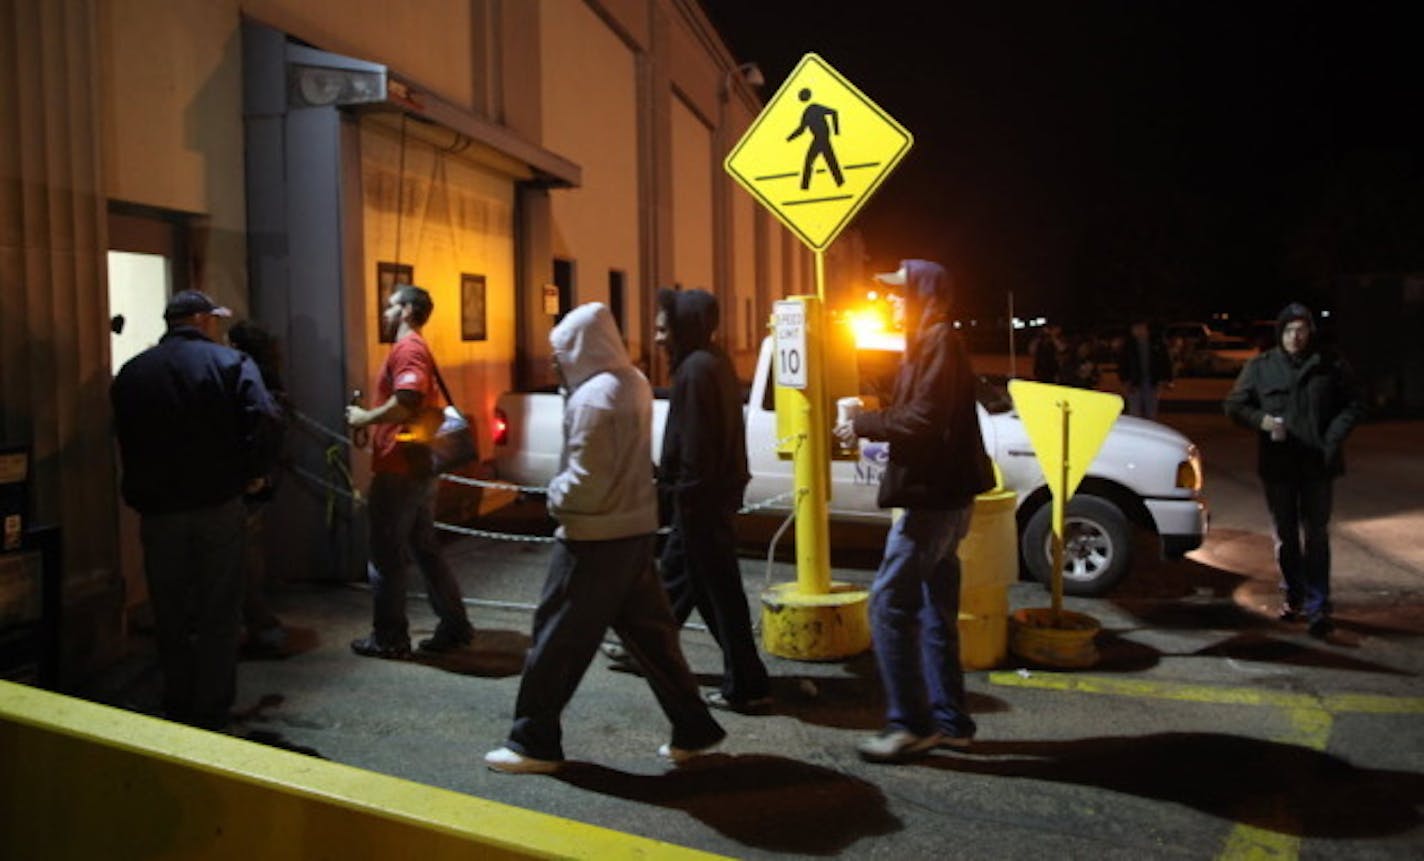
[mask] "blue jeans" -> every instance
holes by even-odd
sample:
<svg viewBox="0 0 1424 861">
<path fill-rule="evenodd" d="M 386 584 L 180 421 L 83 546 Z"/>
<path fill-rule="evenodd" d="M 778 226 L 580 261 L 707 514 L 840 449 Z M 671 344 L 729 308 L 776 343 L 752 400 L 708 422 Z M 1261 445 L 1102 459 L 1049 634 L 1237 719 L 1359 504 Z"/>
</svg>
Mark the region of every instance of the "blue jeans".
<svg viewBox="0 0 1424 861">
<path fill-rule="evenodd" d="M 608 628 L 612 627 L 633 657 L 672 727 L 671 745 L 686 749 L 701 749 L 725 737 L 725 732 L 708 711 L 680 646 L 679 631 L 664 590 L 653 569 L 653 535 L 598 541 L 559 540 L 555 545 L 541 599 L 533 618 L 532 645 L 527 654 L 507 747 L 526 756 L 547 760 L 563 760 L 561 714 L 576 690 Z M 640 720 L 638 715 L 623 715 L 621 720 Z"/>
<path fill-rule="evenodd" d="M 154 615 L 158 655 L 164 681 L 163 708 L 170 719 L 217 731 L 227 726 L 235 696 L 244 581 L 242 567 L 245 536 L 245 508 L 240 498 L 213 507 L 169 514 L 144 514 L 139 525 L 144 553 L 144 568 Z"/>
<path fill-rule="evenodd" d="M 437 635 L 464 639 L 472 630 L 458 583 L 443 556 L 433 525 L 433 505 L 437 478 L 420 478 L 394 473 L 376 473 L 372 478 L 368 502 L 370 526 L 370 560 L 368 574 L 373 594 L 373 634 L 377 643 L 384 647 L 409 647 L 409 637 L 406 607 L 408 566 L 413 561 L 422 573 L 431 605 L 439 619 Z"/>
<path fill-rule="evenodd" d="M 891 527 L 882 562 L 870 591 L 870 619 L 878 667 L 887 698 L 887 728 L 908 731 L 924 737 L 937 729 L 958 737 L 973 736 L 976 726 L 966 709 L 957 624 L 961 575 L 956 546 L 968 531 L 973 507 L 951 510 L 908 509 Z"/>
<path fill-rule="evenodd" d="M 1332 508 L 1333 479 L 1323 478 L 1302 478 L 1291 481 L 1270 480 L 1265 483 L 1266 497 L 1273 523 L 1276 557 L 1282 580 L 1282 589 L 1287 604 L 1313 621 L 1330 615 L 1330 573 L 1331 555 L 1328 526 Z"/>
</svg>

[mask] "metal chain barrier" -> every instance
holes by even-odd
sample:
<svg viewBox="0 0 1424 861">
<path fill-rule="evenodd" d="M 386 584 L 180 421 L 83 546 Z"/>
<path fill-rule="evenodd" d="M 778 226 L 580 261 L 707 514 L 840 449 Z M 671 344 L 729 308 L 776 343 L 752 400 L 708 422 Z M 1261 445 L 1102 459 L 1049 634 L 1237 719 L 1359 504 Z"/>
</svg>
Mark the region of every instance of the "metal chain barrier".
<svg viewBox="0 0 1424 861">
<path fill-rule="evenodd" d="M 289 464 L 287 468 L 302 479 L 327 492 L 327 520 L 329 526 L 334 516 L 335 497 L 342 497 L 356 507 L 363 507 L 366 503 L 360 492 L 353 487 L 350 473 L 340 458 L 341 451 L 338 445 L 331 445 L 323 452 L 328 466 L 346 480 L 348 488 L 343 488 L 294 464 Z M 552 536 L 539 536 L 497 532 L 460 526 L 436 521 L 435 528 L 462 535 L 494 540 L 529 543 L 552 543 L 557 540 Z M 547 495 L 547 487 L 521 485 L 500 481 L 488 481 L 450 474 L 441 474 L 441 480 L 472 487 L 511 491 L 526 494 Z M 343 446 L 352 447 L 351 440 L 293 408 L 290 413 L 307 429 Z M 791 490 L 739 508 L 738 514 L 751 514 L 778 507 L 796 495 L 796 490 Z M 770 448 L 778 451 L 782 445 L 805 438 L 803 434 L 794 434 L 776 441 Z M 671 531 L 668 527 L 661 527 L 657 533 L 664 536 Z"/>
</svg>

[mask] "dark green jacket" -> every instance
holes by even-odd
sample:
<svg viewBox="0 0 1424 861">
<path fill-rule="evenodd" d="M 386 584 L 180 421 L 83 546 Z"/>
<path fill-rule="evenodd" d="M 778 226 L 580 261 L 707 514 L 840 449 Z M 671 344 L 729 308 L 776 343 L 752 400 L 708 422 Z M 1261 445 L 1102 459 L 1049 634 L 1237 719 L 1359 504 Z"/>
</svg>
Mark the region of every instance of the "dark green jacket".
<svg viewBox="0 0 1424 861">
<path fill-rule="evenodd" d="M 1333 353 L 1311 352 L 1296 364 L 1278 346 L 1255 357 L 1243 368 L 1224 404 L 1227 416 L 1258 433 L 1258 473 L 1268 480 L 1333 477 L 1344 473 L 1343 442 L 1364 413 L 1365 405 L 1347 363 Z M 1259 427 L 1265 415 L 1282 416 L 1285 421 L 1287 440 L 1275 442 Z"/>
</svg>

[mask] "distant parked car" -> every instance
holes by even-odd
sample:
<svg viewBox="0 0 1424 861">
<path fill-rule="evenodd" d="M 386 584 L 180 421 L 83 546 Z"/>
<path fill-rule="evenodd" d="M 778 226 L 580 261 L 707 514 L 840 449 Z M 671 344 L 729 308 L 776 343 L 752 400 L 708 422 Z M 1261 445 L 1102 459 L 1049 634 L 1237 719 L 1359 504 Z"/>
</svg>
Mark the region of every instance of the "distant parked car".
<svg viewBox="0 0 1424 861">
<path fill-rule="evenodd" d="M 1201 322 L 1176 322 L 1165 327 L 1164 335 L 1173 364 L 1174 373 L 1179 376 L 1234 376 L 1257 351 L 1246 339 L 1222 333 Z"/>
</svg>

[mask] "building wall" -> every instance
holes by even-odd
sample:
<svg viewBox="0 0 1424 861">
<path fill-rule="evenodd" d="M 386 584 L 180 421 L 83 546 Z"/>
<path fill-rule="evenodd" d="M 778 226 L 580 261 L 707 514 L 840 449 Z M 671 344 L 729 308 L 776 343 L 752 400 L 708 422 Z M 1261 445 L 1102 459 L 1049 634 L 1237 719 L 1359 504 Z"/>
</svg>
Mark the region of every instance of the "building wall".
<svg viewBox="0 0 1424 861">
<path fill-rule="evenodd" d="M 638 163 L 638 116 L 636 58 L 630 46 L 583 0 L 551 0 L 541 20 L 541 50 L 550 60 L 542 74 L 543 145 L 580 164 L 584 183 L 578 188 L 558 191 L 551 196 L 552 254 L 575 262 L 576 302 L 609 301 L 609 271 L 625 272 L 625 334 L 632 355 L 639 358 L 645 346 L 641 338 L 643 306 L 638 297 L 641 282 Z"/>
<path fill-rule="evenodd" d="M 210 292 L 241 314 L 247 313 L 247 293 L 241 89 L 241 54 L 238 3 L 221 0 L 210 2 L 159 0 L 115 0 L 95 4 L 101 20 L 98 45 L 103 72 L 100 80 L 103 182 L 107 199 L 143 205 L 193 216 L 197 286 Z"/>
<path fill-rule="evenodd" d="M 272 0 L 240 0 L 243 13 L 263 23 L 315 42 L 315 36 L 320 35 L 320 49 L 347 54 L 398 68 L 407 78 L 463 107 L 472 109 L 476 106 L 475 85 L 479 77 L 472 61 L 484 52 L 475 50 L 475 24 L 486 4 L 469 0 Z"/>
<path fill-rule="evenodd" d="M 672 159 L 674 179 L 671 197 L 674 228 L 673 260 L 674 280 L 685 288 L 713 289 L 715 282 L 713 255 L 713 155 L 711 129 L 681 98 L 674 98 L 672 116 Z"/>
<path fill-rule="evenodd" d="M 373 380 L 387 351 L 373 347 L 380 330 L 380 312 L 390 292 L 377 281 L 378 262 L 399 262 L 413 267 L 414 282 L 430 291 L 436 309 L 423 333 L 460 408 L 477 416 L 482 452 L 490 451 L 489 417 L 498 394 L 511 388 L 515 330 L 514 252 L 513 240 L 514 186 L 512 179 L 455 149 L 436 131 L 408 128 L 403 136 L 400 122 L 389 115 L 373 115 L 362 120 L 360 138 L 363 205 L 362 241 L 364 278 L 359 290 L 367 342 L 371 342 L 364 374 L 353 370 L 356 379 Z M 473 302 L 466 308 L 462 275 L 484 275 L 483 308 Z M 482 310 L 484 340 L 466 340 L 465 317 L 469 315 L 470 335 L 476 335 Z M 397 195 L 405 202 L 398 212 Z"/>
<path fill-rule="evenodd" d="M 406 174 L 439 190 L 418 237 L 401 238 L 420 281 L 434 289 L 438 308 L 430 333 L 468 410 L 478 413 L 511 384 L 513 366 L 542 367 L 537 300 L 556 253 L 579 263 L 580 299 L 605 298 L 608 269 L 624 271 L 630 344 L 646 354 L 652 289 L 673 281 L 720 291 L 731 348 L 746 348 L 748 297 L 759 325 L 770 299 L 804 288 L 805 253 L 727 184 L 720 160 L 759 106 L 750 91 L 725 85 L 736 63 L 694 0 L 122 0 L 17 0 L 4 6 L 0 45 L 6 56 L 0 155 L 4 207 L 17 216 L 0 225 L 0 252 L 18 277 L 0 284 L 0 435 L 36 445 L 36 512 L 66 525 L 68 568 L 93 583 L 111 578 L 116 554 L 112 444 L 107 428 L 106 202 L 121 201 L 190 217 L 195 283 L 246 315 L 248 296 L 241 27 L 245 15 L 324 50 L 388 64 L 408 80 L 527 142 L 566 157 L 584 171 L 580 189 L 544 188 L 499 168 L 500 159 L 440 154 L 440 140 L 410 151 Z M 375 343 L 375 261 L 381 259 L 392 212 L 373 207 L 361 213 L 358 291 L 362 305 L 344 325 L 368 329 L 355 378 L 383 353 Z M 364 125 L 352 133 L 364 157 L 348 183 L 389 185 L 390 134 Z M 486 341 L 460 338 L 460 273 L 486 275 Z M 524 321 L 521 344 L 508 334 Z"/>
</svg>

